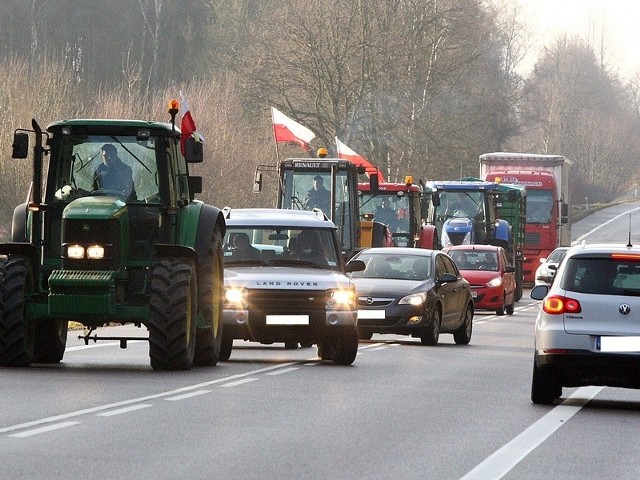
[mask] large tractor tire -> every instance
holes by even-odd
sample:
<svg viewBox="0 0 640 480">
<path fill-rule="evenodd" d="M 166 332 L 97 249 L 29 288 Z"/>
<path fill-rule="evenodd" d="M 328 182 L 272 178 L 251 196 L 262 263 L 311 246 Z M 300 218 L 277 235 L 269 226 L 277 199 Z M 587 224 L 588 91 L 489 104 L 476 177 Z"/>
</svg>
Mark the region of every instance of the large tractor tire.
<svg viewBox="0 0 640 480">
<path fill-rule="evenodd" d="M 161 259 L 151 273 L 151 284 L 149 330 L 149 354 L 152 368 L 158 370 L 189 370 L 193 364 L 195 348 L 197 303 L 196 270 L 193 261 L 185 258 Z"/>
<path fill-rule="evenodd" d="M 220 358 L 222 339 L 222 307 L 224 285 L 220 231 L 216 230 L 213 239 L 206 256 L 198 271 L 198 319 L 201 326 L 196 327 L 196 337 L 194 365 L 201 366 L 215 366 Z"/>
<path fill-rule="evenodd" d="M 35 331 L 35 322 L 27 322 L 25 316 L 27 295 L 33 291 L 33 283 L 29 261 L 22 257 L 10 257 L 7 261 L 3 263 L 4 270 L 0 290 L 0 366 L 21 367 L 28 366 L 33 362 Z"/>
<path fill-rule="evenodd" d="M 63 358 L 66 346 L 68 327 L 68 320 L 60 320 L 44 319 L 38 323 L 35 332 L 35 340 L 33 362 L 38 363 L 52 364 L 59 363 Z"/>
</svg>

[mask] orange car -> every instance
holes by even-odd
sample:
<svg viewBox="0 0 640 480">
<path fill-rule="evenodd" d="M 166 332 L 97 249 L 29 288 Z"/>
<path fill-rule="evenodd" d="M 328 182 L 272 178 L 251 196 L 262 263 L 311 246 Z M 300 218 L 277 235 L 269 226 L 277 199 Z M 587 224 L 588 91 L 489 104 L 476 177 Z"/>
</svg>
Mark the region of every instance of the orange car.
<svg viewBox="0 0 640 480">
<path fill-rule="evenodd" d="M 502 247 L 490 245 L 458 245 L 445 247 L 444 251 L 454 259 L 462 275 L 470 284 L 475 308 L 483 310 L 495 310 L 496 315 L 513 314 L 514 310 L 516 282 L 515 277 L 515 266 L 509 265 L 505 251 Z"/>
</svg>

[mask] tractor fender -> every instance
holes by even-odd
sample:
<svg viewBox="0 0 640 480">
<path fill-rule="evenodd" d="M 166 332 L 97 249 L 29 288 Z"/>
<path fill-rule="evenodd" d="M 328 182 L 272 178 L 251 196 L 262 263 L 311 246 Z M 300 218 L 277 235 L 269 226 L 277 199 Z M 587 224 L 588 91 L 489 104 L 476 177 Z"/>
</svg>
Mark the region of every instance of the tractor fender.
<svg viewBox="0 0 640 480">
<path fill-rule="evenodd" d="M 24 203 L 15 207 L 13 214 L 11 232 L 11 238 L 13 242 L 28 242 L 29 236 L 27 229 L 27 224 L 28 208 L 27 203 Z"/>
<path fill-rule="evenodd" d="M 221 240 L 226 232 L 226 224 L 222 211 L 214 206 L 203 204 L 200 213 L 197 229 L 195 248 L 197 255 L 198 263 L 204 261 L 213 237 L 213 232 L 217 229 L 220 233 Z"/>
<path fill-rule="evenodd" d="M 423 225 L 420 229 L 418 241 L 416 247 L 421 248 L 438 250 L 438 242 L 439 240 L 436 227 L 433 225 Z"/>
</svg>

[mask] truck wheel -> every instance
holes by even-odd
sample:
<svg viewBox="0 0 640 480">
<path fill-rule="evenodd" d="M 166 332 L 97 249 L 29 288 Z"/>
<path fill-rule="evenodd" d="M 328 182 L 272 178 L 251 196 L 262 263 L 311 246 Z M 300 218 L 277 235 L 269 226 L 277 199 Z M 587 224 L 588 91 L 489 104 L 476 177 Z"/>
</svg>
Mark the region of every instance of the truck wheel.
<svg viewBox="0 0 640 480">
<path fill-rule="evenodd" d="M 38 363 L 52 364 L 59 363 L 63 358 L 66 346 L 68 327 L 68 320 L 57 320 L 46 318 L 39 322 L 35 330 L 35 340 L 33 362 Z"/>
<path fill-rule="evenodd" d="M 357 355 L 358 345 L 359 341 L 357 333 L 354 329 L 353 331 L 346 331 L 338 336 L 336 342 L 332 343 L 331 354 L 331 358 L 336 365 L 351 365 L 354 361 Z"/>
<path fill-rule="evenodd" d="M 30 262 L 21 257 L 10 257 L 4 264 L 4 276 L 0 290 L 0 366 L 6 366 L 19 367 L 28 366 L 32 363 L 34 350 L 35 322 L 29 322 L 25 319 L 26 301 L 26 295 L 33 290 L 33 283 L 30 273 Z"/>
<path fill-rule="evenodd" d="M 197 302 L 196 297 L 196 273 L 193 261 L 186 259 L 161 259 L 151 273 L 149 332 L 149 352 L 152 368 L 158 370 L 186 370 L 192 368 L 195 348 Z"/>
<path fill-rule="evenodd" d="M 220 231 L 216 230 L 214 237 L 203 263 L 198 270 L 198 306 L 200 323 L 205 326 L 196 328 L 196 339 L 194 359 L 194 365 L 203 366 L 215 366 L 220 358 L 222 338 L 222 307 L 224 282 L 222 260 Z"/>
<path fill-rule="evenodd" d="M 233 338 L 226 336 L 223 333 L 222 337 L 221 346 L 220 352 L 218 358 L 219 361 L 227 361 L 230 357 L 232 352 L 233 344 Z"/>
</svg>

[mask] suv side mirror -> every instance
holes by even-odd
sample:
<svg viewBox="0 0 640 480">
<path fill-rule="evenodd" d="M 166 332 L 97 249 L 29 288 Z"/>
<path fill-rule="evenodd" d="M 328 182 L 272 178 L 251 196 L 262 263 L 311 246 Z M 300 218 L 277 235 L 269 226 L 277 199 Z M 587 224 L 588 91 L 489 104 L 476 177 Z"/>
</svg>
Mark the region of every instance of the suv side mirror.
<svg viewBox="0 0 640 480">
<path fill-rule="evenodd" d="M 549 290 L 549 287 L 545 285 L 538 285 L 533 288 L 530 293 L 530 297 L 535 300 L 541 300 L 545 298 Z"/>
<path fill-rule="evenodd" d="M 364 261 L 358 260 L 353 260 L 346 264 L 345 268 L 345 272 L 349 273 L 350 272 L 363 271 L 366 267 L 366 263 L 365 265 Z"/>
</svg>

